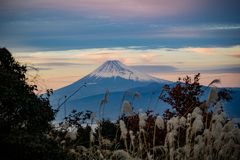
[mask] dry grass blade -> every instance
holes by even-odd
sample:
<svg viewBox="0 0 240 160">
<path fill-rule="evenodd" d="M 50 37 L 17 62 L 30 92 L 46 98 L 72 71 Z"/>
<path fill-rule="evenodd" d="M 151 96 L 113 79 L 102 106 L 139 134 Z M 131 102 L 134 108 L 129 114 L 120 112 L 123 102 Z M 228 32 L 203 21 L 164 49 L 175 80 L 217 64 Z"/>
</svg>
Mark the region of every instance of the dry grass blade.
<svg viewBox="0 0 240 160">
<path fill-rule="evenodd" d="M 153 90 L 152 92 L 148 106 L 148 109 L 146 110 L 149 110 L 152 99 L 152 98 L 155 93 Z"/>
<path fill-rule="evenodd" d="M 135 92 L 134 97 L 135 99 L 135 97 L 140 98 L 141 98 L 141 95 L 137 92 Z"/>
<path fill-rule="evenodd" d="M 104 107 L 106 102 L 107 104 L 109 92 L 107 89 L 105 95 L 100 104 L 99 113 L 99 117 L 100 119 L 102 105 L 104 105 L 103 108 L 103 117 L 104 115 Z"/>
<path fill-rule="evenodd" d="M 137 92 L 135 92 L 132 100 L 132 104 L 133 104 L 135 97 L 139 99 L 140 97 L 141 99 L 141 95 Z"/>
<path fill-rule="evenodd" d="M 165 90 L 165 87 L 163 87 L 161 92 L 158 98 L 157 102 L 153 111 L 155 111 L 156 108 L 160 99 L 162 95 Z"/>
<path fill-rule="evenodd" d="M 91 124 L 92 126 L 95 116 L 95 112 L 92 112 L 91 119 Z"/>
<path fill-rule="evenodd" d="M 220 79 L 215 79 L 207 86 L 209 87 L 213 85 L 213 84 L 217 84 L 221 83 Z"/>
<path fill-rule="evenodd" d="M 99 120 L 100 118 L 101 114 L 101 110 L 103 103 L 104 105 L 106 101 L 105 98 L 103 98 L 100 104 L 99 113 Z"/>
<path fill-rule="evenodd" d="M 105 97 L 106 98 L 104 98 L 107 103 L 108 96 L 109 94 L 109 90 L 106 90 Z"/>
</svg>

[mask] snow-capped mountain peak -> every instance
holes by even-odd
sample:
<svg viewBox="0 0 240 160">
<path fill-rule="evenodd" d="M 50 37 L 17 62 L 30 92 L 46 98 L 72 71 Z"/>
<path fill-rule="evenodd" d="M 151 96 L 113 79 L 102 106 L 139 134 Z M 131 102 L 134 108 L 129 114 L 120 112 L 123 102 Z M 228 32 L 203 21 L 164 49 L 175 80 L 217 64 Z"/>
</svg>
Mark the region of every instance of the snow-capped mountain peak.
<svg viewBox="0 0 240 160">
<path fill-rule="evenodd" d="M 130 79 L 136 81 L 152 81 L 159 82 L 159 79 L 152 77 L 148 75 L 135 70 L 125 65 L 119 61 L 117 60 L 109 60 L 104 63 L 99 67 L 91 73 L 88 75 L 91 77 L 102 78 L 102 77 L 106 78 L 115 77 L 113 78 L 120 77 L 126 79 Z"/>
</svg>

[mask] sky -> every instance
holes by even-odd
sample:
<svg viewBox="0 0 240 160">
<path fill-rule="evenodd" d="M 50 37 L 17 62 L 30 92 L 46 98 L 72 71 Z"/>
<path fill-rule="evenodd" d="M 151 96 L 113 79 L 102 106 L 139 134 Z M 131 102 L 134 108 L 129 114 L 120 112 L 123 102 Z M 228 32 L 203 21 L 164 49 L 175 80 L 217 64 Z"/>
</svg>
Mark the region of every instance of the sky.
<svg viewBox="0 0 240 160">
<path fill-rule="evenodd" d="M 39 76 L 39 83 L 46 88 L 50 88 L 57 89 L 70 84 L 90 73 L 106 60 L 118 60 L 127 65 L 153 76 L 168 80 L 177 81 L 178 77 L 183 77 L 187 75 L 193 76 L 194 74 L 201 73 L 201 78 L 200 82 L 204 85 L 208 85 L 213 79 L 220 79 L 222 83 L 217 87 L 240 87 L 240 16 L 240 0 L 201 0 L 197 1 L 189 0 L 117 0 L 119 1 L 110 0 L 11 0 L 1 2 L 0 9 L 0 47 L 6 47 L 13 55 L 17 60 L 30 66 L 38 68 L 39 72 L 29 70 L 31 75 L 35 74 Z"/>
</svg>

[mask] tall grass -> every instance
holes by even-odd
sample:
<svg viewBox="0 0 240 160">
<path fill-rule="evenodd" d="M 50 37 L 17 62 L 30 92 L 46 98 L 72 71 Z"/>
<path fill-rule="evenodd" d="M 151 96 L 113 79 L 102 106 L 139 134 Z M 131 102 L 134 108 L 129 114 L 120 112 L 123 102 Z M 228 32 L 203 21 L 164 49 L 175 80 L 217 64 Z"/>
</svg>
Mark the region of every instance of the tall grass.
<svg viewBox="0 0 240 160">
<path fill-rule="evenodd" d="M 121 108 L 123 113 L 128 113 L 134 116 L 137 124 L 136 125 L 140 128 L 137 130 L 131 130 L 127 123 L 127 119 L 120 119 L 117 124 L 120 129 L 118 132 L 121 132 L 121 140 L 116 137 L 112 141 L 103 137 L 101 133 L 103 127 L 100 120 L 97 120 L 99 131 L 99 135 L 94 135 L 93 130 L 90 131 L 89 140 L 89 147 L 85 147 L 81 145 L 77 145 L 76 136 L 77 132 L 69 131 L 66 126 L 62 126 L 62 140 L 59 135 L 49 134 L 48 136 L 58 142 L 72 159 L 130 159 L 128 160 L 137 159 L 156 159 L 163 160 L 167 159 L 172 160 L 178 159 L 185 160 L 210 160 L 217 159 L 224 160 L 231 159 L 236 160 L 240 159 L 240 129 L 235 127 L 233 120 L 229 120 L 224 112 L 219 108 L 223 107 L 221 102 L 216 103 L 212 114 L 211 119 L 206 119 L 209 117 L 201 106 L 195 107 L 193 111 L 186 113 L 186 117 L 182 116 L 173 117 L 168 121 L 164 121 L 161 116 L 157 116 L 154 120 L 154 125 L 150 127 L 153 127 L 153 133 L 149 127 L 150 122 L 148 120 L 148 115 L 139 110 L 138 115 L 134 115 L 130 102 L 122 102 L 123 104 Z M 207 106 L 216 101 L 217 97 L 216 90 L 212 89 L 209 95 L 209 97 L 205 104 Z M 157 146 L 157 137 L 158 133 L 164 130 L 166 131 L 163 144 Z M 149 144 L 149 133 L 153 139 L 152 144 Z M 93 123 L 94 116 L 93 116 L 91 123 Z M 123 141 L 123 145 L 121 147 L 121 141 Z"/>
</svg>

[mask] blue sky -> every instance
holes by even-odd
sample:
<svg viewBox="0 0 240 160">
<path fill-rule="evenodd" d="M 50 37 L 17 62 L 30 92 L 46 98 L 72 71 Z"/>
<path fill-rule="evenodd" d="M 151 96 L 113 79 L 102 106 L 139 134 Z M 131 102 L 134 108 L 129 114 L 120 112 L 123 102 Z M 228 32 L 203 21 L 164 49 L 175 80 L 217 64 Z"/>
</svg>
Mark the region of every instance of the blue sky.
<svg viewBox="0 0 240 160">
<path fill-rule="evenodd" d="M 236 86 L 240 87 L 240 83 L 234 80 L 239 78 L 240 56 L 240 12 L 239 8 L 240 4 L 240 0 L 201 0 L 197 1 L 189 0 L 170 0 L 166 1 L 160 0 L 124 0 L 120 1 L 106 0 L 71 0 L 67 1 L 59 0 L 12 0 L 1 2 L 0 11 L 0 47 L 7 47 L 20 61 L 32 64 L 41 69 L 41 74 L 48 85 L 59 84 L 52 88 L 59 88 L 89 73 L 106 60 L 111 59 L 117 59 L 130 66 L 137 66 L 138 69 L 156 77 L 174 80 L 179 76 L 201 72 L 206 75 L 202 82 L 207 84 L 210 79 L 218 78 L 222 78 L 223 86 Z M 66 81 L 60 82 L 57 77 L 65 77 Z M 74 79 L 69 77 L 77 77 Z"/>
</svg>

